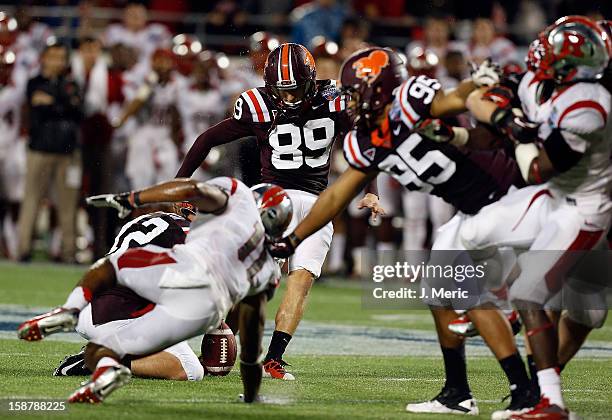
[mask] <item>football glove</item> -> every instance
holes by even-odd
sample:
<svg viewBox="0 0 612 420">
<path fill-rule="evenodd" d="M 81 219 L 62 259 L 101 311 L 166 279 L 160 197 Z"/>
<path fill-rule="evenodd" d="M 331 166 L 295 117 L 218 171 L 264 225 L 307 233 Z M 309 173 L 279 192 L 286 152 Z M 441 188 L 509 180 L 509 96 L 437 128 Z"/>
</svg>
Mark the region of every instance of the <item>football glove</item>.
<svg viewBox="0 0 612 420">
<path fill-rule="evenodd" d="M 496 84 L 500 82 L 501 69 L 497 63 L 492 62 L 491 58 L 487 58 L 478 66 L 472 62 L 470 63 L 471 67 L 471 78 L 474 83 L 477 87 L 486 86 L 491 86 Z"/>
<path fill-rule="evenodd" d="M 295 250 L 302 240 L 293 233 L 277 241 L 269 242 L 266 244 L 269 251 L 272 256 L 276 258 L 287 258 L 294 254 Z"/>
<path fill-rule="evenodd" d="M 540 124 L 530 121 L 524 114 L 520 108 L 498 108 L 493 113 L 491 117 L 491 125 L 501 134 L 507 137 L 515 143 L 528 143 L 532 142 L 538 138 L 538 133 Z"/>
<path fill-rule="evenodd" d="M 437 143 L 448 143 L 453 140 L 454 134 L 452 127 L 441 120 L 428 118 L 429 119 L 422 120 L 416 127 L 415 131 L 422 136 Z"/>
<path fill-rule="evenodd" d="M 496 104 L 498 108 L 508 109 L 512 108 L 512 103 L 514 99 L 514 94 L 511 89 L 503 86 L 495 86 L 488 89 L 482 96 L 482 98 L 487 100 Z"/>
<path fill-rule="evenodd" d="M 123 219 L 128 216 L 135 207 L 135 206 L 130 203 L 129 198 L 131 193 L 127 192 L 117 194 L 104 194 L 95 196 L 87 197 L 86 200 L 87 205 L 95 207 L 102 207 L 113 208 L 117 210 L 119 218 Z"/>
</svg>

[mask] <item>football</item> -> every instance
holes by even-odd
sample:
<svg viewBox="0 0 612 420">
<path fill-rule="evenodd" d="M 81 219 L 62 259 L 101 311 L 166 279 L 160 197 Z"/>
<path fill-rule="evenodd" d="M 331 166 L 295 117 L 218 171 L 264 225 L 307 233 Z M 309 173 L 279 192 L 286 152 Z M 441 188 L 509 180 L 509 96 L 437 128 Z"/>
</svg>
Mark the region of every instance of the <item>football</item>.
<svg viewBox="0 0 612 420">
<path fill-rule="evenodd" d="M 215 376 L 223 376 L 228 375 L 235 363 L 237 355 L 237 348 L 235 336 L 232 331 L 226 323 L 222 322 L 219 328 L 215 329 L 204 335 L 201 345 L 201 353 L 200 360 L 204 368 L 206 373 Z"/>
</svg>

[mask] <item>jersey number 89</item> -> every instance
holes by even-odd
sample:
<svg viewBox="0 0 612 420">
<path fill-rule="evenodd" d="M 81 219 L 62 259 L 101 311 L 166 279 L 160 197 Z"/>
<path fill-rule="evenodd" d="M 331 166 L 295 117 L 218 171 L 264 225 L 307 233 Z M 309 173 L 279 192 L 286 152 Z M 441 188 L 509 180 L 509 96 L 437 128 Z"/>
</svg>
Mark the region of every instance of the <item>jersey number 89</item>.
<svg viewBox="0 0 612 420">
<path fill-rule="evenodd" d="M 269 143 L 272 149 L 272 154 L 271 161 L 274 167 L 278 169 L 296 169 L 301 167 L 304 163 L 313 168 L 324 166 L 328 161 L 330 153 L 330 147 L 335 136 L 334 127 L 334 121 L 327 117 L 307 121 L 301 128 L 293 124 L 281 124 L 275 127 L 269 137 Z M 306 151 L 306 157 L 303 156 L 304 153 L 300 147 L 303 141 L 307 151 L 318 151 L 323 150 L 322 154 L 315 156 L 310 156 Z"/>
</svg>

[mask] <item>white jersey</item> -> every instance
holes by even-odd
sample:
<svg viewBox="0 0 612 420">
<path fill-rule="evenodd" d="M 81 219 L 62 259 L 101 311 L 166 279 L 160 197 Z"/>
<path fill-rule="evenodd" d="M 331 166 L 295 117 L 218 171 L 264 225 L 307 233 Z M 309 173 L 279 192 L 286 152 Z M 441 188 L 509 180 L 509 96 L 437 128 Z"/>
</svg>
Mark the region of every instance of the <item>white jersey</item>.
<svg viewBox="0 0 612 420">
<path fill-rule="evenodd" d="M 612 167 L 610 159 L 612 148 L 611 124 L 607 123 L 611 105 L 611 95 L 600 83 L 576 83 L 563 90 L 557 91 L 544 103 L 538 105 L 536 92 L 538 83 L 532 83 L 535 74 L 529 71 L 522 79 L 519 86 L 519 97 L 526 116 L 532 121 L 540 123 L 539 136 L 544 142 L 554 130 L 559 129 L 567 145 L 573 150 L 584 155 L 574 166 L 551 179 L 548 186 L 565 195 L 580 196 L 609 194 L 612 180 Z"/>
<path fill-rule="evenodd" d="M 208 274 L 226 293 L 221 293 L 220 299 L 229 295 L 231 302 L 224 302 L 225 306 L 236 304 L 247 296 L 256 294 L 265 290 L 280 279 L 280 268 L 265 248 L 264 243 L 265 232 L 252 192 L 245 184 L 233 178 L 219 177 L 206 182 L 223 190 L 229 196 L 226 210 L 221 215 L 199 214 L 193 222 L 184 246 L 176 246 L 175 251 L 182 247 L 197 259 L 203 261 L 203 265 L 208 267 Z"/>
<path fill-rule="evenodd" d="M 225 108 L 221 92 L 217 89 L 213 88 L 206 90 L 199 90 L 192 87 L 182 91 L 178 98 L 178 108 L 181 118 L 184 140 L 182 147 L 185 152 L 192 146 L 198 136 L 205 131 L 212 125 L 220 121 L 225 114 Z"/>
<path fill-rule="evenodd" d="M 157 48 L 164 47 L 169 47 L 171 44 L 171 34 L 165 26 L 160 24 L 150 24 L 141 30 L 136 32 L 131 31 L 121 24 L 113 24 L 108 26 L 104 34 L 103 39 L 105 46 L 109 47 L 118 44 L 123 44 L 132 48 L 139 52 L 141 58 L 148 58 Z"/>
<path fill-rule="evenodd" d="M 8 151 L 17 140 L 19 136 L 21 109 L 21 105 L 24 98 L 24 91 L 22 86 L 11 85 L 0 88 L 0 156 L 8 156 Z"/>
</svg>

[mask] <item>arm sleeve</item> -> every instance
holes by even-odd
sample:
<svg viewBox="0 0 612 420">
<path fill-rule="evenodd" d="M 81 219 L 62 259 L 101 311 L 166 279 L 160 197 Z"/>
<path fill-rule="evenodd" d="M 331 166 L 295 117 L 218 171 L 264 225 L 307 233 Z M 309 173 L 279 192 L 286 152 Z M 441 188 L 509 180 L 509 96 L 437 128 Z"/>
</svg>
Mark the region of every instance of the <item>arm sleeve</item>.
<svg viewBox="0 0 612 420">
<path fill-rule="evenodd" d="M 200 135 L 198 137 L 188 152 L 176 176 L 177 177 L 190 177 L 206 158 L 212 148 L 253 134 L 249 125 L 241 122 L 233 118 L 228 118 L 210 128 Z"/>
<path fill-rule="evenodd" d="M 344 139 L 343 148 L 344 156 L 350 167 L 354 168 L 363 172 L 368 172 L 372 170 L 371 166 L 371 162 L 365 157 L 361 150 L 357 135 L 355 131 L 350 131 L 352 132 L 347 133 Z"/>
</svg>

